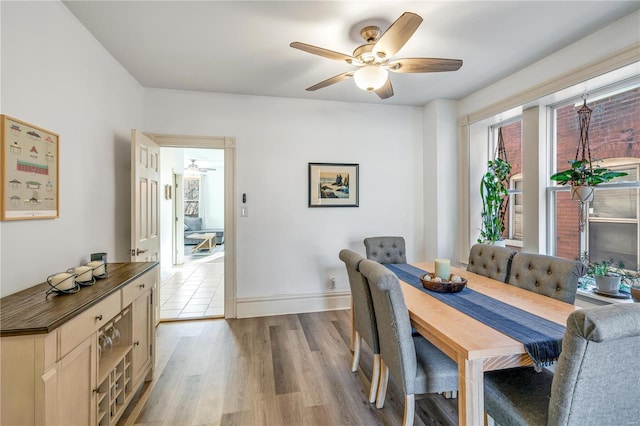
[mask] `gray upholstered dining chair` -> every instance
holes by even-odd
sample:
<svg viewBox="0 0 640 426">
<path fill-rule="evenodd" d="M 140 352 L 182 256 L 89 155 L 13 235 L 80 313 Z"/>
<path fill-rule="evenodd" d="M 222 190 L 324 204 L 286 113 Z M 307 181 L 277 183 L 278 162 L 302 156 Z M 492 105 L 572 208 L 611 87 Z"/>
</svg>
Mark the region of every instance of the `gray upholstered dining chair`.
<svg viewBox="0 0 640 426">
<path fill-rule="evenodd" d="M 640 370 L 636 364 L 640 350 L 640 304 L 612 304 L 599 307 L 577 310 L 569 316 L 562 344 L 562 350 L 554 374 L 545 369 L 540 374 L 531 369 L 514 369 L 485 373 L 485 410 L 498 424 L 507 425 L 636 425 L 640 424 L 640 406 L 633 397 L 640 394 Z"/>
<path fill-rule="evenodd" d="M 396 275 L 377 262 L 363 259 L 360 263 L 360 270 L 367 280 L 371 291 L 379 337 L 381 362 L 381 375 L 376 404 L 377 408 L 383 408 L 390 372 L 394 378 L 396 383 L 404 393 L 404 408 L 403 425 L 412 425 L 415 413 L 415 394 L 435 393 L 457 391 L 458 387 L 457 365 L 450 358 L 421 336 L 412 336 L 409 316 L 400 284 Z"/>
<path fill-rule="evenodd" d="M 516 253 L 515 251 L 505 247 L 501 247 L 487 244 L 476 244 L 470 249 L 467 271 L 481 275 L 503 282 L 508 282 L 512 259 Z"/>
<path fill-rule="evenodd" d="M 378 237 L 369 237 L 364 239 L 366 254 L 367 259 L 375 261 L 379 263 L 407 263 L 406 255 L 405 242 L 404 238 L 400 236 L 382 236 Z"/>
<path fill-rule="evenodd" d="M 377 328 L 371 295 L 368 283 L 359 270 L 359 263 L 365 259 L 353 251 L 346 249 L 339 251 L 339 257 L 345 264 L 347 271 L 351 290 L 352 306 L 352 328 L 355 333 L 354 340 L 354 350 L 351 368 L 353 372 L 357 372 L 360 357 L 362 340 L 366 342 L 370 348 L 373 354 L 373 367 L 371 375 L 371 384 L 369 394 L 369 402 L 373 403 L 376 399 L 380 373 L 380 353 Z"/>
<path fill-rule="evenodd" d="M 531 253 L 519 252 L 513 258 L 508 283 L 531 291 L 569 303 L 574 304 L 579 278 L 586 273 L 586 267 L 583 263 L 557 257 Z"/>
</svg>

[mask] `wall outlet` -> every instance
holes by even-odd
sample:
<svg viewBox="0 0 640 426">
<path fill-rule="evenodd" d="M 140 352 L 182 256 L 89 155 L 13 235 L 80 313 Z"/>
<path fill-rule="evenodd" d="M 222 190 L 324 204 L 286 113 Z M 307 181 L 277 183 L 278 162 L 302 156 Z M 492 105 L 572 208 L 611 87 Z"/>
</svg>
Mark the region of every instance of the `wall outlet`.
<svg viewBox="0 0 640 426">
<path fill-rule="evenodd" d="M 329 289 L 335 289 L 336 283 L 336 278 L 334 277 L 330 277 L 329 280 Z"/>
</svg>

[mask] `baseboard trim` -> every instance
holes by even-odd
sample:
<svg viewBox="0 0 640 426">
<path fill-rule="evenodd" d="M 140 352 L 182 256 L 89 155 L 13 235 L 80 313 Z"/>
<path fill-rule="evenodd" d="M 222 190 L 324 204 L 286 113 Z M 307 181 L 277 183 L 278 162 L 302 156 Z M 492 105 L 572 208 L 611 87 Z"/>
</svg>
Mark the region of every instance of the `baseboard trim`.
<svg viewBox="0 0 640 426">
<path fill-rule="evenodd" d="M 286 295 L 266 297 L 248 298 L 236 298 L 237 318 L 245 318 L 267 316 L 291 314 L 347 309 L 350 307 L 350 291 L 337 291 L 339 292 L 308 294 Z"/>
</svg>

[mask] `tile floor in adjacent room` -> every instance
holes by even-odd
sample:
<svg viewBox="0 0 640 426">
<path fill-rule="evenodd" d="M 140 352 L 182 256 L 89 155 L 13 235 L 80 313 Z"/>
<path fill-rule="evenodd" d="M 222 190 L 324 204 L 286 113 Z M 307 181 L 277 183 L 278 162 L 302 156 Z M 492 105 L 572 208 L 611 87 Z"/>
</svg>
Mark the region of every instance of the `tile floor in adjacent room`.
<svg viewBox="0 0 640 426">
<path fill-rule="evenodd" d="M 181 266 L 174 268 L 174 273 L 162 282 L 160 294 L 160 316 L 162 320 L 171 319 L 190 319 L 208 317 L 219 317 L 224 315 L 224 251 L 206 256 L 192 259 Z"/>
</svg>

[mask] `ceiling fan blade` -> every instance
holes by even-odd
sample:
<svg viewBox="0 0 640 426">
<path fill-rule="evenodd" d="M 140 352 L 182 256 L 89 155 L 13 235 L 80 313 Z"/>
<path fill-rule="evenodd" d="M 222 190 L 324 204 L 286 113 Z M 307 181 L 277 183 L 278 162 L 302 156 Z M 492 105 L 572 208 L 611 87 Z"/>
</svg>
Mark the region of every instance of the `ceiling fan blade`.
<svg viewBox="0 0 640 426">
<path fill-rule="evenodd" d="M 349 78 L 353 77 L 355 71 L 350 71 L 335 76 L 325 80 L 321 82 L 306 89 L 308 91 L 314 91 L 328 86 L 339 82 Z"/>
<path fill-rule="evenodd" d="M 394 56 L 404 45 L 414 33 L 423 20 L 419 15 L 409 12 L 405 12 L 385 31 L 376 43 L 372 50 L 377 55 L 383 58 L 388 58 Z"/>
<path fill-rule="evenodd" d="M 299 42 L 291 42 L 290 47 L 298 49 L 303 51 L 309 53 L 317 55 L 331 59 L 336 60 L 342 61 L 343 60 L 350 64 L 356 59 L 352 56 L 330 50 L 307 44 Z"/>
<path fill-rule="evenodd" d="M 386 67 L 390 71 L 398 73 L 418 73 L 435 72 L 456 71 L 463 65 L 463 60 L 453 59 L 429 58 L 404 58 L 389 62 Z"/>
<path fill-rule="evenodd" d="M 375 92 L 381 99 L 385 99 L 389 98 L 394 95 L 392 86 L 391 81 L 388 77 L 385 83 L 382 87 L 375 91 Z"/>
</svg>

